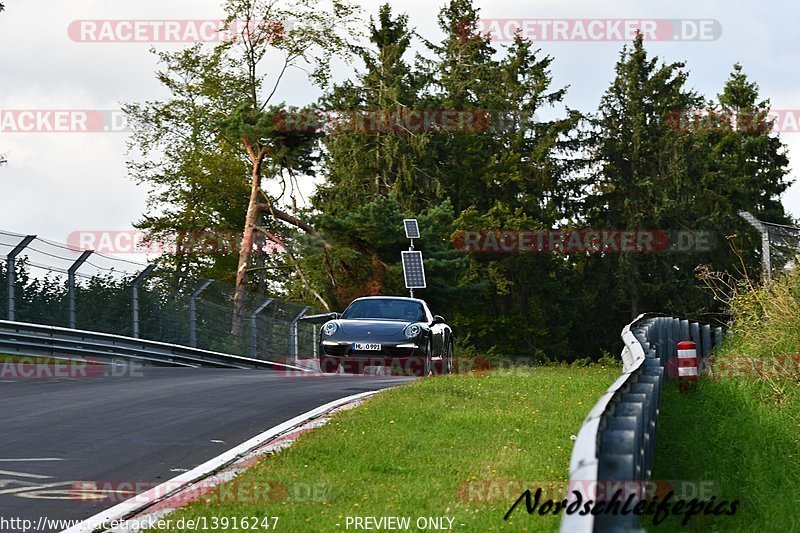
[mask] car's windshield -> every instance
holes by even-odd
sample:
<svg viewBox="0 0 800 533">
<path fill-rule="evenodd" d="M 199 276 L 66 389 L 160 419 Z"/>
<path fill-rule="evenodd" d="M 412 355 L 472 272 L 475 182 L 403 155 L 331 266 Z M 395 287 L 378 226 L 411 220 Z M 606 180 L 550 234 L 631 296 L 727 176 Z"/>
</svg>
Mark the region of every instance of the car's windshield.
<svg viewBox="0 0 800 533">
<path fill-rule="evenodd" d="M 419 302 L 408 300 L 390 299 L 368 299 L 355 301 L 346 309 L 342 316 L 345 319 L 378 319 L 401 320 L 412 322 L 422 321 L 426 321 L 426 314 L 423 305 Z"/>
</svg>

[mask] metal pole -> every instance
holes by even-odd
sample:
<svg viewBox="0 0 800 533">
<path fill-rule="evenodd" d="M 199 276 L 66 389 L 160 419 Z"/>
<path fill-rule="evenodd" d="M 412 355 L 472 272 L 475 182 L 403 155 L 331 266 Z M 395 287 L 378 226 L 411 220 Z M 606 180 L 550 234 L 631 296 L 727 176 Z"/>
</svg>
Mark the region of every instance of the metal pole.
<svg viewBox="0 0 800 533">
<path fill-rule="evenodd" d="M 250 316 L 250 354 L 252 358 L 257 358 L 258 347 L 257 324 L 257 316 L 273 301 L 272 297 L 264 301 Z"/>
<path fill-rule="evenodd" d="M 298 336 L 298 322 L 303 315 L 311 308 L 306 306 L 293 318 L 290 324 L 290 353 L 293 363 L 297 363 L 299 349 Z"/>
<path fill-rule="evenodd" d="M 762 243 L 762 266 L 765 278 L 768 282 L 771 278 L 771 262 L 769 240 L 769 232 L 765 225 L 750 213 L 746 211 L 740 211 L 739 215 L 760 232 Z"/>
<path fill-rule="evenodd" d="M 135 338 L 139 338 L 139 287 L 144 280 L 156 267 L 155 265 L 149 265 L 131 282 L 132 292 L 132 336 Z"/>
<path fill-rule="evenodd" d="M 68 327 L 72 329 L 76 329 L 76 300 L 75 275 L 80 266 L 86 261 L 93 252 L 93 250 L 85 250 L 78 258 L 68 270 L 68 323 Z"/>
<path fill-rule="evenodd" d="M 410 239 L 410 244 L 409 251 L 414 251 L 414 239 Z M 414 289 L 412 288 L 410 288 L 410 297 L 413 298 L 414 298 Z"/>
<path fill-rule="evenodd" d="M 197 344 L 196 333 L 196 300 L 205 289 L 215 281 L 211 279 L 203 280 L 196 290 L 190 295 L 189 308 L 189 345 L 194 348 Z"/>
<path fill-rule="evenodd" d="M 15 321 L 15 260 L 19 253 L 31 243 L 36 237 L 35 235 L 28 235 L 17 245 L 12 250 L 7 256 L 7 294 L 8 308 L 7 316 L 9 321 Z"/>
</svg>

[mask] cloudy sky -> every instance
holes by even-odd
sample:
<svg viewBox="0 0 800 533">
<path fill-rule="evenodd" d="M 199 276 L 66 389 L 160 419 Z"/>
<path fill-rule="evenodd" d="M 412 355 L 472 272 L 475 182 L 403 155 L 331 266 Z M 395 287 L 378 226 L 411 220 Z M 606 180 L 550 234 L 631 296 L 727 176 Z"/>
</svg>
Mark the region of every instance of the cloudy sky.
<svg viewBox="0 0 800 533">
<path fill-rule="evenodd" d="M 147 43 L 115 42 L 75 42 L 74 23 L 81 20 L 200 20 L 221 18 L 221 0 L 139 0 L 135 2 L 109 2 L 101 0 L 5 0 L 6 11 L 0 15 L 0 108 L 4 114 L 25 110 L 117 110 L 122 102 L 137 102 L 165 96 L 154 77 L 155 61 Z M 673 40 L 659 21 L 658 40 L 648 43 L 648 50 L 668 60 L 685 60 L 691 72 L 690 85 L 705 96 L 717 95 L 735 62 L 741 62 L 749 76 L 760 84 L 762 96 L 770 98 L 775 109 L 800 109 L 800 71 L 796 57 L 799 4 L 787 1 L 762 4 L 738 0 L 674 0 L 670 2 L 609 0 L 570 2 L 555 0 L 517 0 L 509 1 L 478 1 L 484 19 L 523 21 L 611 20 L 610 26 L 586 26 L 595 36 L 602 31 L 614 38 L 614 19 L 660 19 L 690 21 L 684 27 L 686 37 L 706 27 L 708 39 Z M 110 132 L 78 133 L 37 133 L 12 131 L 0 127 L 0 150 L 10 162 L 0 170 L 0 230 L 39 235 L 63 243 L 71 232 L 89 230 L 126 230 L 143 214 L 147 192 L 126 175 L 126 134 Z M 595 109 L 613 74 L 613 67 L 623 42 L 580 38 L 542 41 L 542 51 L 554 57 L 554 86 L 570 85 L 566 104 L 586 112 Z M 391 0 L 395 10 L 407 12 L 418 31 L 429 39 L 439 39 L 435 15 L 445 0 Z M 306 104 L 320 94 L 299 72 L 286 79 L 277 98 L 292 104 Z M 785 132 L 781 136 L 789 146 L 794 176 L 800 166 L 800 133 Z M 800 218 L 800 186 L 794 186 L 784 198 L 786 206 L 793 215 Z M 376 13 L 379 3 L 362 0 L 365 16 Z M 340 67 L 335 74 L 339 79 L 349 76 L 348 67 Z M 528 31 L 547 31 L 529 21 Z M 157 45 L 161 49 L 174 49 L 185 45 Z M 577 31 L 572 21 L 568 31 Z"/>
</svg>

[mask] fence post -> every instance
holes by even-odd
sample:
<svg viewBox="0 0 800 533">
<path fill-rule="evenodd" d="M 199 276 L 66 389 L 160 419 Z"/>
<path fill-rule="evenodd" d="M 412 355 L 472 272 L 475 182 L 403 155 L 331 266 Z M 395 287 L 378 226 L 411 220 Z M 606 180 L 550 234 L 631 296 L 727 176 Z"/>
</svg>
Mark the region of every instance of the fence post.
<svg viewBox="0 0 800 533">
<path fill-rule="evenodd" d="M 315 325 L 312 324 L 312 344 L 313 342 L 312 350 L 313 356 L 315 360 L 319 360 L 319 342 L 318 338 L 319 332 L 319 328 Z"/>
<path fill-rule="evenodd" d="M 739 215 L 755 228 L 761 234 L 762 248 L 762 266 L 765 278 L 768 282 L 771 278 L 771 264 L 770 249 L 769 232 L 765 225 L 750 213 L 746 211 L 740 211 Z"/>
<path fill-rule="evenodd" d="M 76 299 L 75 276 L 77 271 L 80 267 L 89 257 L 94 252 L 91 250 L 86 250 L 77 259 L 68 270 L 68 327 L 72 329 L 76 329 Z"/>
<path fill-rule="evenodd" d="M 675 357 L 677 348 L 677 343 L 684 339 L 681 338 L 681 322 L 679 318 L 674 318 L 672 325 L 672 339 L 673 341 L 671 346 L 670 357 L 671 359 Z"/>
<path fill-rule="evenodd" d="M 257 326 L 257 316 L 273 301 L 272 297 L 264 301 L 250 316 L 250 354 L 252 358 L 257 358 L 258 345 Z"/>
<path fill-rule="evenodd" d="M 293 318 L 290 324 L 290 344 L 289 349 L 293 364 L 297 364 L 299 352 L 298 334 L 298 322 L 303 315 L 311 308 L 306 306 Z"/>
<path fill-rule="evenodd" d="M 139 338 L 139 287 L 144 280 L 156 267 L 155 265 L 149 265 L 131 282 L 132 294 L 132 336 L 135 338 Z"/>
<path fill-rule="evenodd" d="M 196 332 L 196 301 L 200 294 L 208 288 L 214 280 L 211 279 L 207 279 L 202 281 L 196 290 L 190 295 L 189 308 L 189 343 L 190 347 L 196 348 L 197 343 Z"/>
<path fill-rule="evenodd" d="M 37 237 L 34 235 L 27 235 L 20 243 L 16 245 L 6 257 L 7 261 L 7 299 L 8 303 L 7 314 L 8 321 L 15 321 L 15 262 L 17 255 L 32 242 Z"/>
</svg>

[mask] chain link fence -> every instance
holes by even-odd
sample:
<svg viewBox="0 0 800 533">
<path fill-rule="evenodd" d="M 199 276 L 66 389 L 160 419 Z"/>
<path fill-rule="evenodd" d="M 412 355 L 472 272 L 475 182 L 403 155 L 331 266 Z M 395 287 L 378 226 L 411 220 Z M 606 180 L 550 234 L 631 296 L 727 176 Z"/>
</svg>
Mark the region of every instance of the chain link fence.
<svg viewBox="0 0 800 533">
<path fill-rule="evenodd" d="M 793 269 L 797 267 L 798 255 L 800 255 L 800 228 L 792 226 L 766 222 L 758 219 L 748 212 L 743 211 L 739 214 L 760 233 L 762 244 L 762 268 L 766 278 L 770 279 L 774 272 Z"/>
<path fill-rule="evenodd" d="M 170 343 L 273 361 L 286 361 L 298 356 L 305 358 L 316 356 L 316 329 L 320 320 L 303 319 L 320 311 L 301 304 L 249 294 L 238 335 L 233 334 L 233 285 L 211 280 L 188 280 L 175 289 L 166 279 L 152 273 L 148 265 L 99 253 L 85 254 L 66 245 L 41 238 L 0 231 L 0 279 L 0 318 L 29 323 L 73 328 Z M 14 273 L 9 280 L 10 267 Z"/>
</svg>

